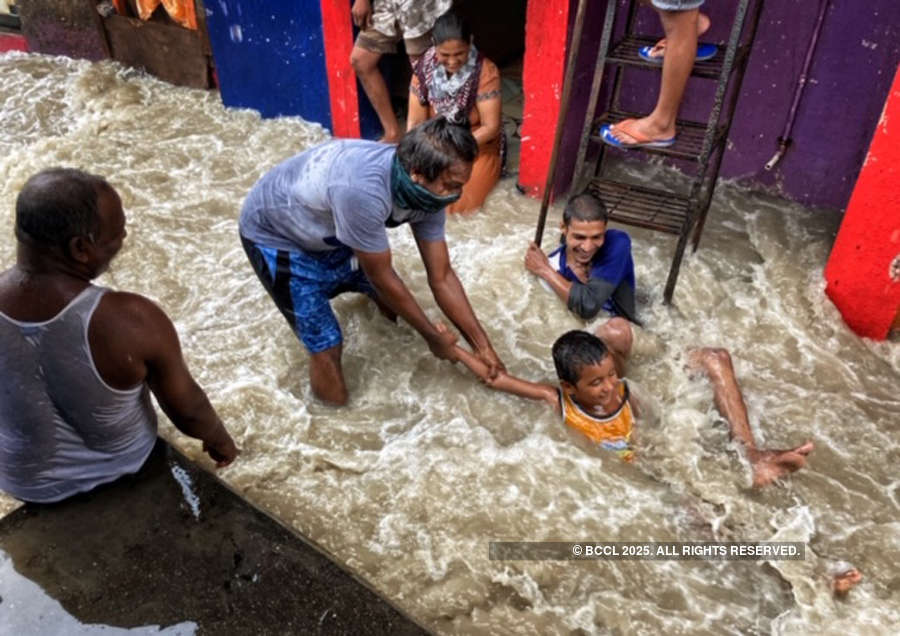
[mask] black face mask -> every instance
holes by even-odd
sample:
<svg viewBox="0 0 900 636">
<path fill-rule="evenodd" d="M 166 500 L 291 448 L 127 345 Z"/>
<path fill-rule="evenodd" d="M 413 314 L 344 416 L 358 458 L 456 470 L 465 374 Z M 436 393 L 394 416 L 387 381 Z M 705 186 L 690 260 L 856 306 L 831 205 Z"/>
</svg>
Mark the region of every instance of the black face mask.
<svg viewBox="0 0 900 636">
<path fill-rule="evenodd" d="M 421 185 L 414 182 L 409 175 L 402 167 L 396 154 L 392 162 L 391 181 L 391 187 L 393 199 L 397 207 L 409 210 L 419 210 L 429 213 L 437 213 L 460 198 L 461 193 L 444 196 L 438 196 Z"/>
</svg>

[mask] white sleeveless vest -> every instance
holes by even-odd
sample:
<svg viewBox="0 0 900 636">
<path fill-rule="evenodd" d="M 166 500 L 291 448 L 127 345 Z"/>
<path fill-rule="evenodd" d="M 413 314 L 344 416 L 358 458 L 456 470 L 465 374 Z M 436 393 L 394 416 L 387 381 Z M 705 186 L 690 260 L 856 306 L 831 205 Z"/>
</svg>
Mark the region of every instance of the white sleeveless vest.
<svg viewBox="0 0 900 636">
<path fill-rule="evenodd" d="M 147 385 L 143 383 L 129 390 L 116 390 L 105 383 L 94 364 L 88 340 L 88 326 L 93 313 L 107 289 L 91 285 L 85 289 L 51 320 L 35 323 L 17 322 L 0 311 L 0 489 L 17 498 L 32 502 L 47 503 L 57 501 L 138 470 L 155 445 L 157 424 Z"/>
</svg>

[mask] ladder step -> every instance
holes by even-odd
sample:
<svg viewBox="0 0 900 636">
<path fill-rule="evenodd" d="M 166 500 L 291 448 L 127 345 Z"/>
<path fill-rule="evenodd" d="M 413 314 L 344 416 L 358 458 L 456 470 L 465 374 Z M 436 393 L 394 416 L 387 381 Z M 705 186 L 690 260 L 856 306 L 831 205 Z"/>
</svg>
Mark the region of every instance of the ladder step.
<svg viewBox="0 0 900 636">
<path fill-rule="evenodd" d="M 661 69 L 661 65 L 646 61 L 640 57 L 638 52 L 641 47 L 655 44 L 661 38 L 650 38 L 642 36 L 628 36 L 615 43 L 612 51 L 607 58 L 606 62 L 651 69 Z M 719 50 L 716 56 L 708 60 L 695 62 L 691 75 L 698 77 L 717 79 L 721 72 L 725 55 L 725 48 L 719 45 Z M 738 66 L 737 62 L 748 52 L 748 47 L 744 45 L 739 45 L 737 50 L 734 68 Z"/>
<path fill-rule="evenodd" d="M 666 191 L 649 188 L 602 178 L 594 178 L 588 183 L 588 188 L 603 200 L 609 212 L 609 219 L 628 225 L 647 228 L 672 234 L 680 235 L 687 220 L 690 206 L 689 198 Z"/>
<path fill-rule="evenodd" d="M 661 148 L 640 148 L 636 150 L 700 162 L 708 124 L 699 122 L 678 119 L 676 123 L 676 141 L 672 146 Z M 645 115 L 622 111 L 608 111 L 595 120 L 590 139 L 592 143 L 603 143 L 600 134 L 600 127 L 605 124 L 613 124 L 628 118 L 639 118 Z M 719 125 L 713 136 L 710 152 L 720 143 L 724 140 L 725 125 Z"/>
<path fill-rule="evenodd" d="M 690 183 L 671 183 L 673 192 L 662 189 L 671 184 L 654 181 L 651 188 L 639 184 L 611 164 L 622 157 L 622 153 L 609 152 L 599 133 L 600 126 L 642 115 L 625 111 L 638 107 L 627 103 L 632 96 L 632 80 L 652 79 L 653 75 L 637 73 L 635 69 L 659 73 L 665 64 L 640 58 L 640 48 L 653 46 L 659 38 L 633 32 L 634 27 L 643 23 L 638 17 L 638 0 L 610 0 L 605 3 L 606 13 L 591 85 L 590 97 L 578 142 L 573 181 L 578 189 L 586 183 L 588 190 L 605 200 L 612 221 L 679 236 L 663 294 L 664 302 L 670 303 L 687 244 L 690 238 L 696 251 L 726 148 L 729 131 L 765 0 L 737 0 L 727 45 L 720 45 L 712 58 L 702 61 L 694 60 L 690 74 L 697 79 L 713 80 L 715 91 L 709 103 L 706 122 L 676 120 L 676 138 L 669 148 L 635 148 L 645 154 L 670 157 L 691 177 Z M 566 72 L 567 82 L 578 81 L 575 69 L 582 41 L 589 38 L 575 37 Z M 548 204 L 546 200 L 541 207 L 539 233 L 543 230 Z M 578 0 L 578 11 L 581 16 L 589 0 Z M 570 88 L 563 93 L 568 103 Z M 558 141 L 553 158 L 560 150 Z M 580 30 L 583 19 L 575 26 Z"/>
</svg>

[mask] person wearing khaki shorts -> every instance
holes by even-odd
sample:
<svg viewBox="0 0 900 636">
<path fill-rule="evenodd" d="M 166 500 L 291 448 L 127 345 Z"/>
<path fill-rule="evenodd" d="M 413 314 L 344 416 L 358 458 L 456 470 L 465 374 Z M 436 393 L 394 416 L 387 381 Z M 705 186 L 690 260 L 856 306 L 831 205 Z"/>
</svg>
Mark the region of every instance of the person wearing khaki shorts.
<svg viewBox="0 0 900 636">
<path fill-rule="evenodd" d="M 355 0 L 351 12 L 354 23 L 360 30 L 351 54 L 351 63 L 382 125 L 385 134 L 378 140 L 389 144 L 398 142 L 403 133 L 393 109 L 386 84 L 376 65 L 383 54 L 396 52 L 397 43 L 402 39 L 412 65 L 431 45 L 430 31 L 436 19 L 451 8 L 452 0 Z"/>
</svg>

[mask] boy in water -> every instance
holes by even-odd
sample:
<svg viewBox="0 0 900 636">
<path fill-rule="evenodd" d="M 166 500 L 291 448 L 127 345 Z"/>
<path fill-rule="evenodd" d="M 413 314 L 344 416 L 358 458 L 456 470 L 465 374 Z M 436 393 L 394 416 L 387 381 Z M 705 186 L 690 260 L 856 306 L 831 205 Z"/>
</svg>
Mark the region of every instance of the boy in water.
<svg viewBox="0 0 900 636">
<path fill-rule="evenodd" d="M 590 192 L 584 192 L 569 199 L 563 212 L 561 245 L 548 256 L 533 242 L 528 247 L 525 258 L 526 269 L 541 279 L 567 306 L 570 310 L 584 320 L 594 319 L 602 309 L 637 323 L 635 304 L 635 279 L 630 237 L 625 231 L 608 228 L 608 213 L 603 201 Z"/>
<path fill-rule="evenodd" d="M 639 416 L 641 407 L 632 394 L 627 381 L 621 377 L 626 359 L 631 350 L 633 339 L 632 326 L 623 318 L 613 318 L 598 329 L 596 336 L 583 331 L 569 331 L 558 339 L 551 349 L 560 387 L 530 382 L 502 372 L 489 380 L 487 367 L 477 356 L 455 345 L 457 357 L 474 373 L 493 388 L 520 396 L 547 401 L 560 413 L 566 425 L 580 432 L 603 447 L 614 451 L 625 461 L 633 461 L 634 455 L 631 439 L 635 417 Z M 790 450 L 758 449 L 750 428 L 747 412 L 727 349 L 702 348 L 689 351 L 688 370 L 705 372 L 713 386 L 715 405 L 730 426 L 731 434 L 743 443 L 753 471 L 753 485 L 758 488 L 804 466 L 807 455 L 814 449 L 811 441 Z M 446 325 L 436 325 L 439 331 L 447 332 Z"/>
</svg>

